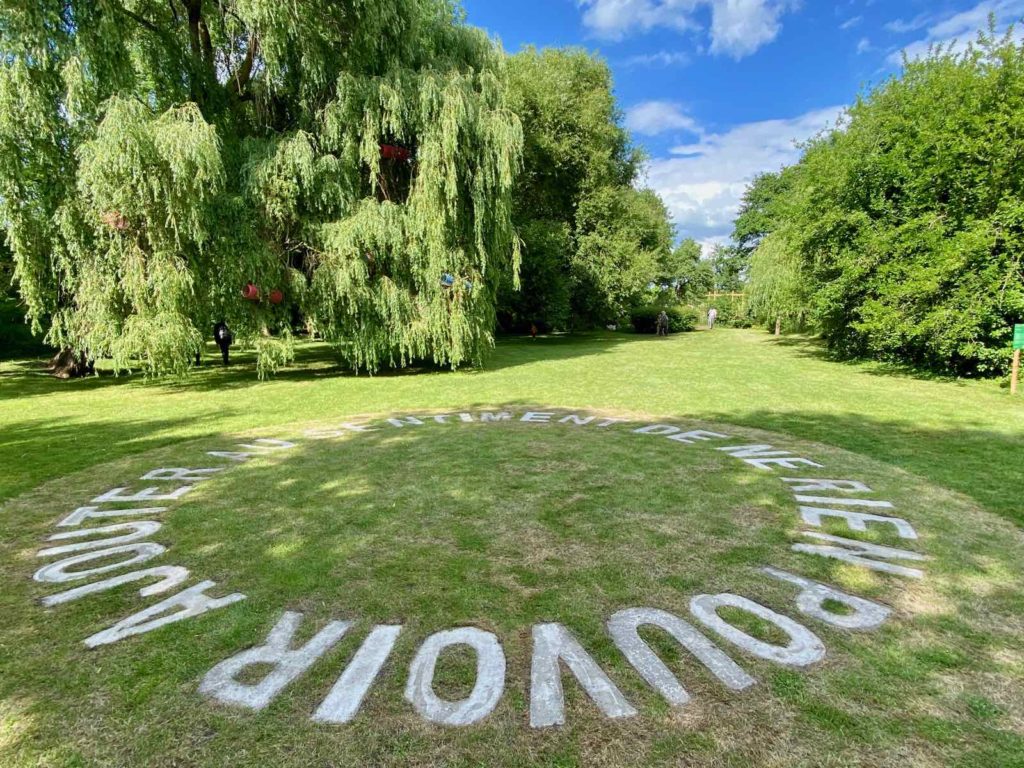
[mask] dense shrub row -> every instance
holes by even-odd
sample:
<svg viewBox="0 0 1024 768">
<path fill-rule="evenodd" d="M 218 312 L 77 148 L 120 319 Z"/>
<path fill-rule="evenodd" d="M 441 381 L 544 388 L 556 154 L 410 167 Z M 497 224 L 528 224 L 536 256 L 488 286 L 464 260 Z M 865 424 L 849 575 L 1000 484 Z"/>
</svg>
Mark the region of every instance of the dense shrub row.
<svg viewBox="0 0 1024 768">
<path fill-rule="evenodd" d="M 751 294 L 761 321 L 806 320 L 820 332 L 832 350 L 844 356 L 868 356 L 961 375 L 993 375 L 1006 371 L 1010 361 L 1012 325 L 1024 319 L 1024 50 L 1012 32 L 1001 39 L 987 33 L 962 54 L 938 49 L 922 60 L 908 62 L 903 73 L 858 100 L 837 129 L 811 142 L 798 166 L 756 180 L 737 223 L 737 240 L 758 243 L 751 267 Z"/>
</svg>

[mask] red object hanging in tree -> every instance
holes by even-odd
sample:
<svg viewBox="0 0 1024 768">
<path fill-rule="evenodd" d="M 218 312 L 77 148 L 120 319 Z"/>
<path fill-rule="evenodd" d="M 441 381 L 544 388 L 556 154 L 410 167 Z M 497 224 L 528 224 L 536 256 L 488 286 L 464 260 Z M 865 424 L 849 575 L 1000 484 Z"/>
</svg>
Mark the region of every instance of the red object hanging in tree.
<svg viewBox="0 0 1024 768">
<path fill-rule="evenodd" d="M 276 305 L 282 303 L 284 296 L 282 291 L 278 289 L 273 289 L 275 290 L 271 290 L 268 296 L 270 303 Z"/>
<path fill-rule="evenodd" d="M 260 290 L 258 286 L 250 282 L 242 290 L 242 295 L 244 299 L 251 301 L 258 301 L 260 298 Z"/>
<path fill-rule="evenodd" d="M 382 158 L 393 160 L 404 161 L 409 160 L 412 154 L 409 149 L 398 145 L 385 144 L 381 144 L 380 147 Z"/>
</svg>

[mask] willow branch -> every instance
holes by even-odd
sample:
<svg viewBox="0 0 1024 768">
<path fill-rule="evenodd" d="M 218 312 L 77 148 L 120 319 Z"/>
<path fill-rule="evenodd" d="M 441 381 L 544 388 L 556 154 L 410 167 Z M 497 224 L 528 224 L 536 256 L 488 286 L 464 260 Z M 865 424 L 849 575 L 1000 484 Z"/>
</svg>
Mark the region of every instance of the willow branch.
<svg viewBox="0 0 1024 768">
<path fill-rule="evenodd" d="M 241 96 L 244 92 L 250 81 L 254 65 L 255 58 L 259 49 L 259 40 L 255 33 L 251 33 L 248 39 L 247 50 L 245 57 L 231 77 L 231 87 L 235 94 Z"/>
</svg>

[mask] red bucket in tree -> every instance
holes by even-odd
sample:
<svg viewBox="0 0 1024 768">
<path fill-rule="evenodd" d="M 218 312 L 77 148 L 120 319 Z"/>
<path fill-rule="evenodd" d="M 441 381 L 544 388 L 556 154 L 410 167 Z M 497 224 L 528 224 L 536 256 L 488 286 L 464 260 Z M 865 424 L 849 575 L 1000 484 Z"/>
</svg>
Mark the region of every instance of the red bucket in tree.
<svg viewBox="0 0 1024 768">
<path fill-rule="evenodd" d="M 248 283 L 242 290 L 242 295 L 244 299 L 251 301 L 258 301 L 260 298 L 260 289 L 254 283 Z"/>
<path fill-rule="evenodd" d="M 411 156 L 411 151 L 404 147 L 396 145 L 385 144 L 381 144 L 380 147 L 382 158 L 391 160 L 404 161 L 408 160 Z"/>
<path fill-rule="evenodd" d="M 284 297 L 283 292 L 277 289 L 275 289 L 269 292 L 268 298 L 271 304 L 277 305 L 283 302 Z"/>
</svg>

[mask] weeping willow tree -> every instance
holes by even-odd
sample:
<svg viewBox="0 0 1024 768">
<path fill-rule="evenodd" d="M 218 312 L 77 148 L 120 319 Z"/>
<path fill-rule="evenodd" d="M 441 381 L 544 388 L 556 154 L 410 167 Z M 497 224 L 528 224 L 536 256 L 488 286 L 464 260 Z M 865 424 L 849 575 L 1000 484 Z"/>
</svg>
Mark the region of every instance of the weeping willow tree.
<svg viewBox="0 0 1024 768">
<path fill-rule="evenodd" d="M 791 234 L 784 228 L 764 236 L 752 253 L 748 283 L 750 308 L 757 320 L 767 325 L 774 325 L 775 336 L 780 336 L 784 325 L 801 325 L 806 317 L 809 300 L 809 281 L 804 272 L 800 248 L 793 242 Z"/>
<path fill-rule="evenodd" d="M 333 343 L 352 367 L 370 371 L 420 358 L 451 366 L 478 362 L 492 343 L 496 287 L 518 270 L 518 240 L 511 223 L 511 192 L 523 147 L 520 123 L 505 104 L 504 56 L 481 31 L 468 27 L 451 0 L 20 0 L 0 4 L 0 218 L 14 262 L 14 279 L 34 329 L 54 344 L 92 360 L 110 357 L 118 370 L 175 371 L 189 366 L 213 323 L 224 320 L 258 351 L 261 373 L 289 361 L 291 329 L 299 319 Z"/>
</svg>

